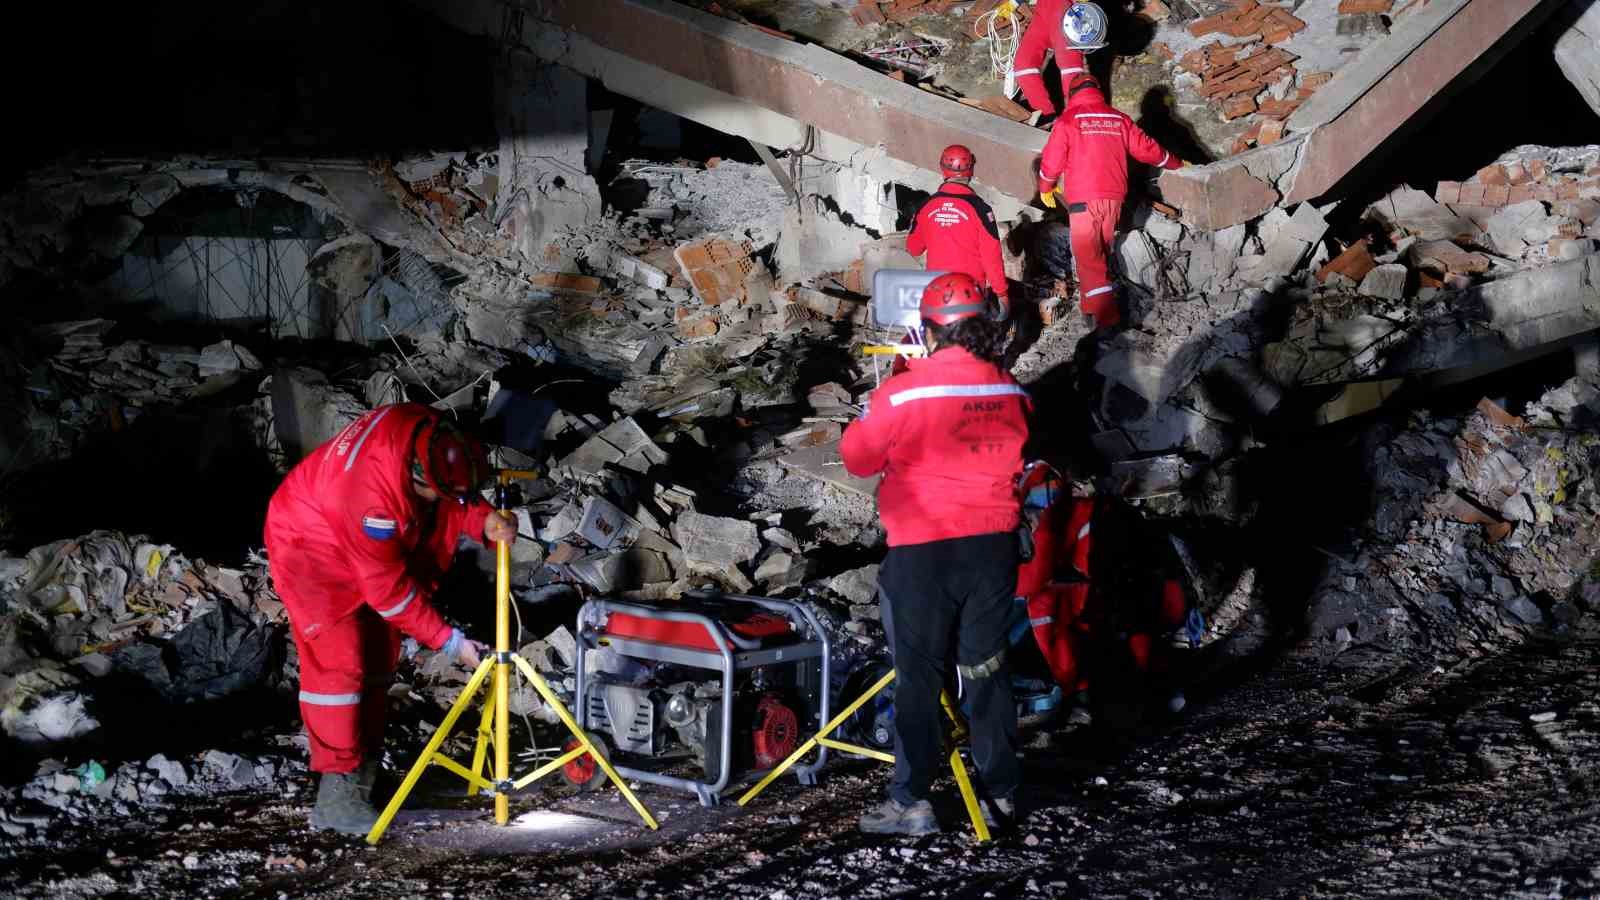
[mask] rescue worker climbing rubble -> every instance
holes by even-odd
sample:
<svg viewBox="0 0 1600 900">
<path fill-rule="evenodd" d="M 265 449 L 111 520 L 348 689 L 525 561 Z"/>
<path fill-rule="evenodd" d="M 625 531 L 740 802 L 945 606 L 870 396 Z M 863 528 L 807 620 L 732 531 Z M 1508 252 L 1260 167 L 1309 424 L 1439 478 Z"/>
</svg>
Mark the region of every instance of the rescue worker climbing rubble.
<svg viewBox="0 0 1600 900">
<path fill-rule="evenodd" d="M 471 667 L 477 666 L 483 648 L 446 623 L 429 600 L 464 535 L 486 543 L 515 540 L 516 528 L 475 493 L 491 474 L 483 448 L 428 406 L 400 403 L 370 411 L 314 451 L 291 471 L 270 501 L 265 532 L 272 577 L 287 610 L 300 665 L 300 707 L 310 746 L 310 768 L 321 775 L 315 806 L 309 817 L 313 828 L 365 835 L 378 818 L 370 797 L 378 771 L 389 684 L 399 658 L 402 633 Z"/>
<path fill-rule="evenodd" d="M 1103 11 L 1095 3 L 1081 3 L 1074 0 L 1038 0 L 1016 52 L 1012 65 L 1012 73 L 1029 106 L 1045 116 L 1055 115 L 1057 109 L 1043 74 L 1047 52 L 1052 53 L 1063 85 L 1068 84 L 1078 75 L 1089 74 L 1084 51 L 1104 46 L 1107 28 Z"/>
<path fill-rule="evenodd" d="M 980 285 L 986 285 L 998 300 L 997 312 L 1003 319 L 1009 312 L 1008 290 L 996 219 L 991 207 L 969 186 L 975 171 L 975 158 L 967 147 L 958 144 L 945 147 L 938 165 L 945 181 L 922 207 L 914 219 L 905 247 L 912 256 L 926 255 L 925 267 L 932 271 L 965 273 Z"/>
<path fill-rule="evenodd" d="M 1076 265 L 1082 312 L 1093 316 L 1096 329 L 1112 328 L 1122 320 L 1109 269 L 1109 260 L 1128 187 L 1128 157 L 1163 169 L 1181 169 L 1183 161 L 1162 147 L 1126 115 L 1108 104 L 1098 82 L 1090 75 L 1078 75 L 1068 88 L 1066 111 L 1052 129 L 1040 162 L 1038 189 L 1042 204 L 1055 209 L 1057 194 L 1064 194 L 1067 203 L 1072 251 Z"/>
<path fill-rule="evenodd" d="M 848 472 L 859 477 L 882 473 L 877 500 L 890 547 L 879 572 L 884 611 L 897 675 L 895 702 L 896 766 L 887 801 L 862 816 L 859 828 L 870 833 L 919 835 L 939 830 L 927 797 L 944 746 L 939 695 L 947 681 L 951 645 L 970 702 L 973 756 L 997 819 L 1013 817 L 1019 779 L 1016 711 L 1004 655 L 1017 578 L 1020 505 L 1015 489 L 1028 429 L 1029 400 L 1023 388 L 998 366 L 1005 327 L 989 318 L 989 301 L 971 275 L 950 272 L 930 281 L 921 298 L 922 338 L 929 356 L 911 361 L 909 370 L 891 377 L 873 392 L 863 414 L 845 430 L 840 452 Z"/>
</svg>

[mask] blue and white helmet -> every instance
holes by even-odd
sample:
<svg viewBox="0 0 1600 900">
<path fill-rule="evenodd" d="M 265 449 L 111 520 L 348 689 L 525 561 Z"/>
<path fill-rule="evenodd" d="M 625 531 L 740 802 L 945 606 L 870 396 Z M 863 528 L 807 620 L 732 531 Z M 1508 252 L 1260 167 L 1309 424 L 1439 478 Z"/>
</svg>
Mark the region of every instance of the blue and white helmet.
<svg viewBox="0 0 1600 900">
<path fill-rule="evenodd" d="M 1097 3 L 1080 0 L 1067 8 L 1062 21 L 1062 29 L 1069 45 L 1075 49 L 1082 51 L 1093 51 L 1107 46 L 1108 30 L 1108 20 L 1103 10 Z"/>
</svg>

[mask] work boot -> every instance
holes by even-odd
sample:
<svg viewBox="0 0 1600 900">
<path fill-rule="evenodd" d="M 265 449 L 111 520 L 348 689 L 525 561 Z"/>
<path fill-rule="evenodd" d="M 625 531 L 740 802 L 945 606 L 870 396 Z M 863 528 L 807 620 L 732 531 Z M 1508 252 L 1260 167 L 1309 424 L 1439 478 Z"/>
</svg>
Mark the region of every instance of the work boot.
<svg viewBox="0 0 1600 900">
<path fill-rule="evenodd" d="M 908 806 L 891 798 L 879 806 L 868 811 L 859 819 L 859 827 L 862 832 L 876 834 L 921 836 L 936 833 L 940 830 L 931 805 L 927 800 L 920 800 Z"/>
<path fill-rule="evenodd" d="M 1079 691 L 1073 696 L 1066 723 L 1069 728 L 1078 728 L 1087 726 L 1092 724 L 1093 718 L 1090 706 L 1090 699 L 1087 691 Z"/>
<path fill-rule="evenodd" d="M 1015 801 L 1011 798 L 995 798 L 979 802 L 984 823 L 993 831 L 1008 830 L 1014 827 L 1017 821 Z"/>
<path fill-rule="evenodd" d="M 309 815 L 309 823 L 314 830 L 332 830 L 342 834 L 365 836 L 377 821 L 379 815 L 370 803 L 362 797 L 358 773 L 347 773 L 321 773 L 315 806 Z"/>
<path fill-rule="evenodd" d="M 356 779 L 358 794 L 362 802 L 371 805 L 375 784 L 381 772 L 381 760 L 375 756 L 368 756 L 358 767 L 354 774 Z"/>
</svg>

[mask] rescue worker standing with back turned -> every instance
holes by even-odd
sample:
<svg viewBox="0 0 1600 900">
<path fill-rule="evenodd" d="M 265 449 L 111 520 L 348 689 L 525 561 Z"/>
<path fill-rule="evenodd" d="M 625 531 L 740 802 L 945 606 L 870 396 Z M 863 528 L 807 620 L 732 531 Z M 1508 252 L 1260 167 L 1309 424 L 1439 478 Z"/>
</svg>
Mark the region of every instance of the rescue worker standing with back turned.
<svg viewBox="0 0 1600 900">
<path fill-rule="evenodd" d="M 265 536 L 273 582 L 287 609 L 300 664 L 300 707 L 310 745 L 310 768 L 321 775 L 311 827 L 365 835 L 378 819 L 370 796 L 378 771 L 388 690 L 399 657 L 402 633 L 476 668 L 483 648 L 446 623 L 429 600 L 464 534 L 485 543 L 515 540 L 516 528 L 475 493 L 491 475 L 483 448 L 430 408 L 416 403 L 376 408 L 354 422 L 296 466 L 275 493 L 268 509 Z"/>
<path fill-rule="evenodd" d="M 939 830 L 927 795 L 944 753 L 941 696 L 953 637 L 957 665 L 971 702 L 973 756 L 994 810 L 1010 818 L 1019 781 L 1016 712 L 1004 655 L 1018 568 L 1017 536 L 1020 510 L 1015 488 L 1028 428 L 1029 400 L 1023 388 L 996 364 L 1003 346 L 1004 326 L 986 316 L 988 301 L 972 276 L 953 272 L 934 279 L 923 292 L 920 307 L 927 358 L 912 360 L 908 371 L 891 377 L 874 391 L 864 413 L 844 431 L 841 453 L 847 469 L 859 478 L 882 473 L 877 502 L 890 545 L 879 575 L 897 678 L 895 697 L 896 766 L 887 801 L 861 817 L 860 828 L 869 833 L 921 835 Z"/>
<path fill-rule="evenodd" d="M 926 255 L 925 268 L 932 271 L 965 273 L 989 289 L 999 301 L 999 313 L 1002 319 L 1009 313 L 1008 290 L 996 220 L 992 208 L 969 186 L 976 166 L 972 151 L 962 145 L 950 145 L 942 152 L 939 163 L 944 182 L 922 207 L 914 219 L 905 247 L 912 256 Z"/>
<path fill-rule="evenodd" d="M 1038 185 L 1041 202 L 1047 207 L 1056 208 L 1056 194 L 1064 192 L 1057 180 L 1064 182 L 1073 256 L 1076 263 L 1082 311 L 1094 317 L 1096 330 L 1112 327 L 1120 322 L 1121 314 L 1109 272 L 1109 259 L 1128 186 L 1128 157 L 1164 169 L 1181 169 L 1183 161 L 1164 149 L 1125 114 L 1108 105 L 1098 83 L 1091 75 L 1076 76 L 1068 89 L 1066 111 L 1054 125 L 1041 157 Z"/>
</svg>

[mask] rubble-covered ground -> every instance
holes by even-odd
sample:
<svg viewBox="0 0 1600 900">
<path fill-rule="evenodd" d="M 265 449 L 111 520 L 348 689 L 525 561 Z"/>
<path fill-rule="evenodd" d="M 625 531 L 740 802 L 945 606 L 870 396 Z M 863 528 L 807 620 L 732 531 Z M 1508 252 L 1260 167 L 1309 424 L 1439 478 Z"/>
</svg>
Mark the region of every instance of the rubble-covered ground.
<svg viewBox="0 0 1600 900">
<path fill-rule="evenodd" d="M 1110 729 L 1033 735 L 1026 756 L 1030 803 L 1018 830 L 983 846 L 961 829 L 949 779 L 940 785 L 945 834 L 923 839 L 871 839 L 854 831 L 853 816 L 880 796 L 887 772 L 863 763 L 841 764 L 815 789 L 782 785 L 746 808 L 699 808 L 690 798 L 646 788 L 641 794 L 663 820 L 660 834 L 645 833 L 613 792 L 575 797 L 563 786 L 518 799 L 508 828 L 493 826 L 485 801 L 463 801 L 453 780 L 428 792 L 429 813 L 408 814 L 380 847 L 308 832 L 303 817 L 310 782 L 289 776 L 266 788 L 227 783 L 220 793 L 161 795 L 131 817 L 108 815 L 111 800 L 74 799 L 70 817 L 5 841 L 0 887 L 15 897 L 77 897 L 118 893 L 358 896 L 526 895 L 676 897 L 868 896 L 1278 896 L 1464 894 L 1525 897 L 1582 896 L 1600 889 L 1600 856 L 1593 831 L 1594 760 L 1600 741 L 1594 637 L 1533 645 L 1483 661 L 1372 674 L 1283 665 L 1217 689 L 1195 703 L 1185 721 L 1136 733 Z M 183 760 L 198 777 L 214 778 L 213 759 Z M 29 818 L 8 801 L 8 824 Z"/>
<path fill-rule="evenodd" d="M 541 473 L 518 482 L 514 644 L 569 705 L 576 690 L 577 609 L 592 596 L 671 603 L 706 587 L 798 599 L 823 620 L 841 682 L 887 662 L 874 584 L 885 545 L 870 480 L 843 471 L 838 441 L 889 367 L 862 347 L 901 339 L 869 315 L 874 273 L 913 266 L 903 229 L 924 195 L 808 146 L 759 150 L 618 96 L 572 72 L 507 50 L 481 86 L 449 99 L 495 132 L 423 152 L 286 159 L 267 153 L 66 156 L 13 173 L 0 201 L 0 894 L 57 897 L 106 894 L 716 896 L 1592 895 L 1600 891 L 1591 812 L 1600 613 L 1600 342 L 1600 149 L 1584 127 L 1488 136 L 1450 146 L 1449 167 L 1391 176 L 1211 233 L 1136 195 L 1115 249 L 1129 327 L 1096 336 L 1077 312 L 1066 223 L 1036 211 L 1000 225 L 1017 318 L 1006 361 L 1037 407 L 1033 454 L 1064 470 L 1073 493 L 1098 497 L 1095 598 L 1121 627 L 1153 576 L 1173 579 L 1197 617 L 1176 672 L 1145 680 L 1118 666 L 1126 643 L 1105 628 L 1086 656 L 1092 725 L 1073 724 L 1070 698 L 1025 732 L 1028 799 L 1019 829 L 980 847 L 943 783 L 944 835 L 917 841 L 867 839 L 853 825 L 888 779 L 884 766 L 841 760 L 811 789 L 785 781 L 745 810 L 644 786 L 664 828 L 647 834 L 611 789 L 578 794 L 556 776 L 517 798 L 512 827 L 489 824 L 488 803 L 434 770 L 380 848 L 307 830 L 313 792 L 295 700 L 297 661 L 259 537 L 267 497 L 288 466 L 369 408 L 406 400 L 431 404 L 483 435 L 498 465 Z M 1129 42 L 1096 57 L 1120 106 L 1220 154 L 1272 142 L 1273 125 L 1421 3 L 1254 3 L 1250 0 L 1150 0 L 1110 6 Z M 998 93 L 987 45 L 971 32 L 986 3 L 734 3 L 702 7 L 828 43 L 878 68 L 976 102 Z M 411 647 L 390 690 L 389 781 L 409 765 L 469 676 L 449 658 Z M 444 614 L 477 638 L 490 634 L 490 552 L 468 546 L 437 598 Z M 529 689 L 511 695 L 518 766 L 551 758 L 565 736 L 554 710 Z M 606 649 L 587 654 L 592 672 L 631 678 L 633 664 Z M 469 727 L 446 746 L 459 759 L 472 751 Z"/>
</svg>

